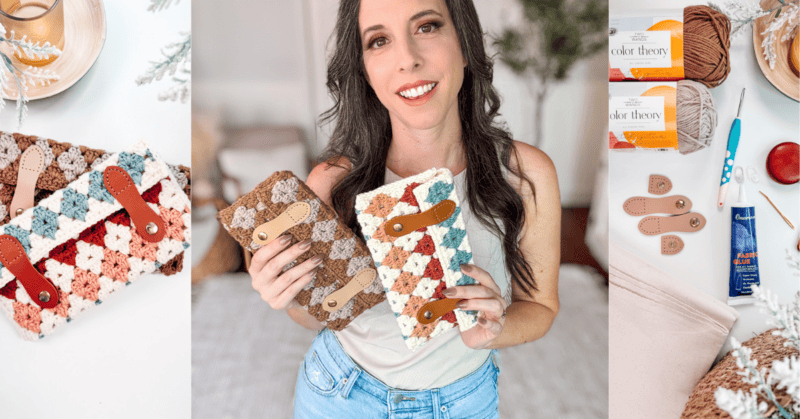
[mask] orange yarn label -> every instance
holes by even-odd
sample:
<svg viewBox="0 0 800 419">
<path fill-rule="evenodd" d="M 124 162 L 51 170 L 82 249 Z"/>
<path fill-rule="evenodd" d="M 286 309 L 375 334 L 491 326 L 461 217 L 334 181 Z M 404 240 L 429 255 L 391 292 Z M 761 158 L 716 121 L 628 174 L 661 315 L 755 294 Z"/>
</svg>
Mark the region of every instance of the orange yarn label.
<svg viewBox="0 0 800 419">
<path fill-rule="evenodd" d="M 609 81 L 633 80 L 648 81 L 675 81 L 684 79 L 683 26 L 683 17 L 682 12 L 674 16 L 664 17 L 649 17 L 611 18 L 609 24 Z"/>
<path fill-rule="evenodd" d="M 676 97 L 677 93 L 677 82 L 645 82 L 643 83 L 609 83 L 609 149 L 644 149 L 665 151 L 678 150 Z"/>
</svg>

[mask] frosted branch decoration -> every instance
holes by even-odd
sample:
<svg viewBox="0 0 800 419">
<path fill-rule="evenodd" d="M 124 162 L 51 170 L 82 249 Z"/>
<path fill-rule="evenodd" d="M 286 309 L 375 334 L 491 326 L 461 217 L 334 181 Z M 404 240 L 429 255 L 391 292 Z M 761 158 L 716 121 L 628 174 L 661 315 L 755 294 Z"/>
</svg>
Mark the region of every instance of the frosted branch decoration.
<svg viewBox="0 0 800 419">
<path fill-rule="evenodd" d="M 730 338 L 733 349 L 732 354 L 735 358 L 743 382 L 752 386 L 748 394 L 740 390 L 736 392 L 719 386 L 715 392 L 716 406 L 729 413 L 733 419 L 793 419 L 800 416 L 800 362 L 795 354 L 780 360 L 773 361 L 771 365 L 759 369 L 757 360 L 751 358 L 752 349 L 741 345 L 736 339 Z M 785 345 L 800 349 L 800 293 L 796 293 L 793 305 L 780 305 L 775 295 L 757 286 L 753 286 L 753 295 L 756 299 L 756 304 L 772 317 L 768 323 L 778 328 L 772 334 L 787 339 Z M 774 394 L 773 387 L 779 390 L 784 390 L 793 400 L 788 406 L 781 405 Z"/>
<path fill-rule="evenodd" d="M 183 103 L 187 101 L 190 95 L 191 85 L 191 33 L 181 33 L 186 37 L 182 41 L 169 44 L 162 49 L 163 60 L 157 61 L 151 61 L 151 67 L 143 74 L 139 76 L 136 80 L 137 85 L 149 84 L 155 81 L 161 80 L 165 75 L 169 75 L 173 82 L 173 86 L 164 91 L 159 94 L 158 99 L 162 101 L 170 100 L 174 101 L 179 100 Z"/>
<path fill-rule="evenodd" d="M 720 5 L 713 3 L 708 3 L 711 7 L 725 14 L 731 22 L 732 28 L 730 38 L 733 39 L 741 33 L 746 26 L 750 25 L 758 18 L 769 15 L 773 16 L 772 20 L 769 25 L 761 35 L 766 35 L 761 45 L 764 49 L 764 56 L 773 70 L 777 57 L 774 50 L 778 31 L 786 25 L 786 32 L 780 41 L 785 43 L 800 24 L 800 0 L 781 0 L 779 5 L 770 9 L 763 9 L 758 3 L 754 3 L 749 0 L 727 0 Z"/>
<path fill-rule="evenodd" d="M 30 66 L 25 69 L 18 68 L 5 53 L 0 52 L 0 91 L 5 90 L 10 87 L 12 82 L 16 87 L 18 92 L 16 103 L 16 114 L 19 128 L 27 115 L 27 94 L 29 87 L 44 86 L 61 77 L 50 70 L 43 69 Z M 43 46 L 37 42 L 32 42 L 25 36 L 18 38 L 12 29 L 9 39 L 3 35 L 7 32 L 1 23 L 0 26 L 0 43 L 8 44 L 14 53 L 36 59 L 53 55 L 61 55 L 61 50 L 47 42 Z M 5 106 L 4 100 L 0 96 L 0 112 Z"/>
<path fill-rule="evenodd" d="M 151 0 L 151 3 L 147 10 L 153 12 L 160 11 L 167 8 L 172 4 L 173 4 L 173 0 Z M 179 0 L 175 0 L 175 5 L 181 1 Z"/>
</svg>

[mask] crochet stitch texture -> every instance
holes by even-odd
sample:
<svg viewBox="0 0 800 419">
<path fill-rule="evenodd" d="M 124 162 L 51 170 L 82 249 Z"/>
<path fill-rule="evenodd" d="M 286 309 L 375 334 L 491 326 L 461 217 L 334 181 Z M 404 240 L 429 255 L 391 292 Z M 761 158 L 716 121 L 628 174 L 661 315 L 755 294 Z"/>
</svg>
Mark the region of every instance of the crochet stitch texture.
<svg viewBox="0 0 800 419">
<path fill-rule="evenodd" d="M 176 257 L 190 246 L 190 201 L 175 179 L 167 165 L 153 157 L 144 143 L 135 146 L 131 152 L 112 155 L 64 188 L 53 193 L 0 228 L 0 234 L 10 234 L 20 241 L 34 267 L 55 285 L 59 293 L 59 305 L 53 309 L 42 309 L 32 301 L 18 280 L 4 267 L 0 266 L 0 307 L 18 326 L 18 331 L 27 341 L 43 338 L 88 308 L 100 304 L 112 294 L 139 279 L 142 274 L 153 272 Z M 167 227 L 166 236 L 158 243 L 147 242 L 138 235 L 127 212 L 117 200 L 100 200 L 90 195 L 90 191 L 105 188 L 96 175 L 109 166 L 118 165 L 121 158 L 138 161 L 143 164 L 128 165 L 131 175 L 137 173 L 141 183 L 137 188 L 143 199 L 162 219 Z"/>
<path fill-rule="evenodd" d="M 461 273 L 459 265 L 472 262 L 472 254 L 451 172 L 447 169 L 432 168 L 422 173 L 388 184 L 369 192 L 357 195 L 355 207 L 358 221 L 376 266 L 390 305 L 395 314 L 405 343 L 413 351 L 431 339 L 458 325 L 462 332 L 476 326 L 477 313 L 458 309 L 427 325 L 420 324 L 416 318 L 419 309 L 428 302 L 445 298 L 441 291 L 448 287 L 476 283 L 475 279 Z M 427 210 L 446 199 L 454 200 L 457 208 L 448 219 L 440 223 L 422 228 L 400 237 L 394 237 L 386 234 L 384 227 L 388 220 L 403 215 L 418 214 Z"/>
<path fill-rule="evenodd" d="M 50 139 L 0 131 L 0 225 L 8 223 L 12 217 L 8 212 L 15 190 L 22 153 L 32 145 L 38 146 L 44 153 L 45 170 L 38 176 L 34 200 L 34 206 L 57 190 L 65 188 L 67 184 L 78 176 L 90 171 L 110 157 L 104 150 L 93 149 L 82 146 L 74 146 L 69 143 L 61 143 Z M 171 174 L 191 200 L 191 173 L 188 167 L 168 164 Z M 182 253 L 159 269 L 162 274 L 171 275 L 181 271 L 183 262 Z M 111 202 L 113 199 L 106 189 L 99 189 L 95 186 L 90 189 L 89 196 Z M 102 173 L 90 172 L 98 179 L 102 182 Z"/>
<path fill-rule="evenodd" d="M 278 217 L 294 202 L 307 202 L 312 207 L 309 216 L 301 223 L 286 231 L 293 238 L 290 246 L 307 238 L 312 240 L 310 249 L 285 267 L 284 271 L 316 255 L 322 255 L 323 259 L 315 278 L 296 295 L 296 300 L 318 320 L 332 330 L 340 330 L 347 326 L 352 320 L 366 310 L 385 300 L 383 288 L 378 278 L 346 303 L 342 308 L 332 312 L 326 311 L 321 307 L 327 296 L 349 283 L 356 274 L 364 268 L 371 267 L 373 262 L 365 245 L 338 217 L 335 211 L 319 199 L 308 186 L 289 171 L 281 171 L 275 173 L 249 193 L 243 196 L 231 206 L 219 212 L 218 217 L 223 226 L 245 249 L 254 252 L 261 247 L 251 240 L 255 228 Z"/>
</svg>

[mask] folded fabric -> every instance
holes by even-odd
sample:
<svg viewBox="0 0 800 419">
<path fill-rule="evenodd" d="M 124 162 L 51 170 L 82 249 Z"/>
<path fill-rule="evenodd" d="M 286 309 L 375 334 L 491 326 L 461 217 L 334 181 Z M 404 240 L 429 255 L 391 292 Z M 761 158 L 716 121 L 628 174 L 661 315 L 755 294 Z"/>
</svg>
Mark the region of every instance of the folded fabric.
<svg viewBox="0 0 800 419">
<path fill-rule="evenodd" d="M 109 296 L 135 281 L 143 274 L 154 272 L 190 246 L 190 201 L 165 163 L 152 154 L 145 144 L 140 143 L 127 152 L 110 155 L 90 170 L 0 227 L 0 306 L 25 339 L 34 340 L 46 336 L 87 309 L 105 301 Z"/>
<path fill-rule="evenodd" d="M 286 266 L 284 271 L 318 254 L 324 258 L 313 280 L 294 297 L 308 312 L 324 325 L 333 330 L 341 330 L 355 318 L 366 310 L 385 300 L 383 289 L 375 271 L 369 252 L 362 239 L 358 237 L 341 220 L 333 209 L 319 199 L 306 184 L 289 171 L 278 171 L 261 183 L 252 191 L 238 199 L 234 204 L 218 213 L 218 218 L 224 227 L 245 249 L 254 252 L 285 233 L 293 237 L 290 245 L 308 239 L 312 240 L 310 249 Z"/>
<path fill-rule="evenodd" d="M 688 398 L 696 384 L 710 368 L 737 318 L 737 312 L 726 304 L 655 268 L 614 243 L 610 243 L 609 317 L 609 418 L 656 418 L 672 419 L 680 417 Z"/>
<path fill-rule="evenodd" d="M 451 172 L 447 169 L 434 169 L 388 184 L 369 192 L 357 195 L 355 207 L 359 224 L 375 263 L 390 305 L 395 314 L 406 345 L 413 351 L 431 339 L 457 326 L 462 332 L 476 326 L 477 312 L 454 309 L 454 300 L 448 299 L 441 293 L 446 287 L 475 284 L 475 279 L 461 273 L 460 265 L 474 263 Z"/>
<path fill-rule="evenodd" d="M 17 184 L 20 178 L 20 170 L 23 157 L 28 148 L 34 145 L 41 149 L 43 158 L 42 168 L 35 181 L 35 190 L 32 195 L 32 201 L 28 206 L 33 206 L 56 191 L 65 187 L 79 176 L 92 170 L 110 156 L 106 151 L 38 137 L 0 131 L 0 225 L 7 224 L 15 214 L 12 213 L 11 204 L 17 192 Z M 191 170 L 185 166 L 167 164 L 172 175 L 191 200 Z M 166 275 L 171 275 L 182 271 L 183 255 L 182 253 L 160 267 L 160 272 Z"/>
</svg>

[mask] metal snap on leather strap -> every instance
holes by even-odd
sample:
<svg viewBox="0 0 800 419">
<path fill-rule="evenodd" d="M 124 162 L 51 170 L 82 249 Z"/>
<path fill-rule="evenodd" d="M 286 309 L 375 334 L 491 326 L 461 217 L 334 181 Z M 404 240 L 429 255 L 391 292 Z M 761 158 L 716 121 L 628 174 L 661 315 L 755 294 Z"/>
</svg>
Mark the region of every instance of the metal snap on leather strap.
<svg viewBox="0 0 800 419">
<path fill-rule="evenodd" d="M 164 222 L 144 200 L 138 190 L 129 174 L 123 168 L 116 166 L 109 166 L 104 171 L 103 178 L 106 189 L 111 193 L 114 198 L 118 200 L 128 213 L 135 228 L 137 233 L 146 241 L 155 243 L 161 241 L 165 235 L 165 231 Z M 151 228 L 151 223 L 156 228 Z"/>
<path fill-rule="evenodd" d="M 330 294 L 326 299 L 327 303 L 322 307 L 324 311 L 332 312 L 340 309 L 345 306 L 347 302 L 357 294 L 373 283 L 378 273 L 374 268 L 370 267 L 361 270 L 346 284 L 338 290 Z"/>
<path fill-rule="evenodd" d="M 675 205 L 677 207 L 675 208 L 682 209 L 685 207 L 685 201 L 681 199 L 678 200 L 678 202 L 677 200 Z"/>
<path fill-rule="evenodd" d="M 421 213 L 395 217 L 385 222 L 388 228 L 384 228 L 386 234 L 395 237 L 400 237 L 422 228 L 437 224 L 446 220 L 451 217 L 455 210 L 456 206 L 454 201 L 446 199 L 427 210 Z"/>
<path fill-rule="evenodd" d="M 35 304 L 42 308 L 55 308 L 58 304 L 58 292 L 55 286 L 33 267 L 22 245 L 15 237 L 8 235 L 0 235 L 0 262 L 22 285 L 28 295 Z"/>
<path fill-rule="evenodd" d="M 417 313 L 417 320 L 422 324 L 430 324 L 449 312 L 454 310 L 460 299 L 445 298 L 443 299 L 432 301 L 422 306 Z"/>
<path fill-rule="evenodd" d="M 690 224 L 692 227 L 696 227 L 700 225 L 700 220 L 697 218 L 692 218 L 691 217 Z"/>
<path fill-rule="evenodd" d="M 301 223 L 311 214 L 311 205 L 306 202 L 295 202 L 290 205 L 278 216 L 272 220 L 257 226 L 253 233 L 253 241 L 260 246 L 264 246 L 281 235 L 292 227 Z"/>
<path fill-rule="evenodd" d="M 19 208 L 15 211 L 15 215 L 17 215 L 17 216 L 23 213 L 24 211 L 24 209 L 23 208 Z"/>
</svg>

